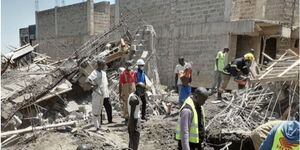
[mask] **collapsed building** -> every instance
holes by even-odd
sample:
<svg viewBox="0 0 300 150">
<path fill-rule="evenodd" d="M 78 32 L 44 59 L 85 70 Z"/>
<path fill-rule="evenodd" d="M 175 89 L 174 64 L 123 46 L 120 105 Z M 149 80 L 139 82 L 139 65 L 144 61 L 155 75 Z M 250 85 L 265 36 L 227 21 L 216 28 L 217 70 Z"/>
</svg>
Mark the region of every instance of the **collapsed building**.
<svg viewBox="0 0 300 150">
<path fill-rule="evenodd" d="M 41 57 L 45 53 L 51 57 L 42 57 L 46 62 L 37 62 L 28 68 L 21 68 L 26 72 L 18 74 L 18 80 L 12 81 L 9 77 L 18 73 L 9 71 L 1 77 L 9 80 L 1 90 L 7 92 L 1 99 L 1 112 L 2 132 L 6 131 L 2 135 L 6 145 L 23 133 L 60 126 L 68 126 L 76 124 L 73 120 L 84 120 L 85 111 L 89 110 L 87 101 L 81 102 L 70 101 L 72 94 L 84 93 L 91 88 L 85 84 L 86 76 L 92 71 L 94 62 L 98 58 L 104 58 L 108 64 L 108 75 L 112 99 L 117 100 L 118 96 L 117 88 L 118 70 L 126 60 L 142 58 L 147 62 L 146 70 L 151 91 L 150 108 L 151 115 L 163 115 L 169 113 L 171 105 L 176 115 L 178 110 L 177 103 L 166 98 L 172 94 L 161 91 L 160 84 L 172 86 L 173 80 L 173 70 L 177 62 L 177 58 L 182 55 L 189 61 L 193 61 L 193 86 L 202 86 L 209 87 L 212 80 L 213 66 L 217 51 L 229 46 L 230 50 L 227 62 L 236 57 L 240 57 L 251 48 L 255 49 L 255 57 L 258 64 L 258 69 L 252 70 L 257 73 L 250 80 L 251 85 L 244 90 L 231 93 L 225 93 L 223 101 L 214 101 L 206 103 L 209 113 L 207 119 L 208 123 L 206 127 L 208 131 L 211 144 L 218 144 L 216 148 L 227 147 L 237 150 L 241 144 L 241 140 L 248 136 L 250 131 L 262 123 L 275 119 L 294 119 L 299 100 L 299 73 L 298 20 L 298 1 L 252 0 L 212 0 L 188 1 L 162 0 L 158 1 L 140 0 L 117 0 L 115 5 L 111 5 L 107 2 L 95 3 L 91 0 L 87 2 L 36 12 L 37 26 L 37 53 Z M 172 127 L 167 130 L 168 140 L 172 139 Z M 114 101 L 113 105 L 115 110 L 120 110 L 120 104 Z M 77 110 L 69 109 L 69 105 L 79 105 Z M 14 128 L 18 128 L 31 127 L 23 130 L 10 131 Z M 125 47 L 120 46 L 121 38 L 126 43 Z M 25 75 L 31 77 L 29 81 L 24 79 Z M 51 58 L 59 61 L 47 62 Z M 264 61 L 270 62 L 265 66 Z M 100 21 L 103 17 L 105 21 Z"/>
<path fill-rule="evenodd" d="M 216 53 L 226 47 L 230 48 L 227 63 L 234 58 L 240 57 L 252 48 L 255 52 L 256 61 L 260 64 L 269 61 L 263 58 L 263 52 L 274 59 L 279 57 L 287 49 L 291 49 L 298 53 L 299 49 L 299 0 L 266 0 L 262 1 L 256 0 L 224 0 L 178 1 L 172 0 L 162 1 L 134 0 L 116 0 L 115 5 L 108 2 L 95 3 L 91 0 L 88 1 L 63 7 L 56 7 L 52 9 L 36 12 L 36 38 L 39 45 L 38 49 L 39 53 L 45 53 L 54 59 L 62 59 L 71 54 L 77 48 L 93 36 L 108 30 L 120 21 L 123 11 L 125 10 L 134 12 L 137 17 L 142 19 L 146 23 L 152 25 L 157 33 L 156 40 L 158 61 L 162 84 L 169 86 L 173 86 L 173 72 L 179 56 L 184 56 L 187 61 L 193 62 L 193 75 L 194 79 L 192 85 L 195 87 L 199 85 L 209 87 L 212 80 L 214 61 Z"/>
</svg>

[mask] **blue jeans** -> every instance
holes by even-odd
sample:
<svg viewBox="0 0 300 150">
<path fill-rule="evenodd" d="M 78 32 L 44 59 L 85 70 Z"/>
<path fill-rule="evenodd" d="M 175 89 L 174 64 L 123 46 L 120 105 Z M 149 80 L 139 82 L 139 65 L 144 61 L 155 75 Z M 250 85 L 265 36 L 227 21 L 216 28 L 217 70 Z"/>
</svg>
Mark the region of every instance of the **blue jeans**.
<svg viewBox="0 0 300 150">
<path fill-rule="evenodd" d="M 178 89 L 180 89 L 179 92 L 179 102 L 183 103 L 187 97 L 188 98 L 191 94 L 191 90 L 192 90 L 191 86 L 182 86 Z"/>
</svg>

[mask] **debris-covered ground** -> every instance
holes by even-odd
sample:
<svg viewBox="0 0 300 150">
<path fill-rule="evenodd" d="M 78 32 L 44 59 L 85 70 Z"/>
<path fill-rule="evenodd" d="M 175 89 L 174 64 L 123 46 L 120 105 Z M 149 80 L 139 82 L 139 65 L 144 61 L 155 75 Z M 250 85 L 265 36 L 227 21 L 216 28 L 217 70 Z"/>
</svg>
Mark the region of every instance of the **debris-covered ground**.
<svg viewBox="0 0 300 150">
<path fill-rule="evenodd" d="M 124 68 L 124 63 L 128 60 L 135 62 L 140 58 L 144 59 L 146 63 L 145 67 L 148 99 L 147 106 L 147 114 L 150 120 L 142 122 L 142 129 L 139 147 L 146 150 L 157 149 L 177 149 L 177 142 L 174 138 L 175 134 L 175 127 L 179 112 L 178 95 L 172 91 L 167 91 L 167 87 L 160 85 L 159 79 L 154 38 L 156 34 L 151 25 L 140 24 L 130 25 L 133 21 L 127 18 L 127 23 L 121 23 L 103 35 L 98 35 L 90 39 L 71 56 L 65 60 L 53 61 L 47 56 L 34 52 L 34 48 L 28 45 L 15 50 L 12 57 L 3 57 L 1 74 L 1 144 L 3 149 L 12 150 L 17 149 L 40 150 L 75 149 L 80 145 L 84 144 L 92 149 L 128 149 L 128 139 L 127 128 L 122 119 L 122 104 L 119 100 L 118 81 L 119 74 Z M 288 49 L 281 57 L 270 64 L 251 71 L 260 70 L 254 74 L 249 83 L 244 90 L 234 90 L 230 93 L 223 93 L 222 100 L 216 100 L 215 95 L 210 96 L 205 105 L 207 139 L 204 144 L 206 149 L 248 149 L 242 146 L 242 142 L 254 128 L 268 121 L 278 119 L 293 120 L 299 108 L 299 62 L 299 56 Z M 104 119 L 103 131 L 95 132 L 91 120 L 91 87 L 86 84 L 86 78 L 94 70 L 95 60 L 100 58 L 105 59 L 107 66 L 106 70 L 109 82 L 110 98 L 113 109 L 114 123 L 110 124 Z M 133 33 L 125 30 L 129 27 L 136 29 Z M 116 38 L 120 31 L 127 31 L 121 33 L 121 38 Z M 104 110 L 102 117 L 107 117 Z"/>
</svg>

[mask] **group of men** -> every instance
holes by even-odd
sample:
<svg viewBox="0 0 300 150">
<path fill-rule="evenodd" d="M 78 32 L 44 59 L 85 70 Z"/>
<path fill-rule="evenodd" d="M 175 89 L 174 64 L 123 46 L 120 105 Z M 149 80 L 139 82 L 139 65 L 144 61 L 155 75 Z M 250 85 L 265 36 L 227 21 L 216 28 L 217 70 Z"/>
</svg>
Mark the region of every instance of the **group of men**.
<svg viewBox="0 0 300 150">
<path fill-rule="evenodd" d="M 147 120 L 146 115 L 146 78 L 144 70 L 144 64 L 145 66 L 144 60 L 140 59 L 136 61 L 137 69 L 135 72 L 132 68 L 132 62 L 128 60 L 125 64 L 125 69 L 123 69 L 119 76 L 119 98 L 123 103 L 123 118 L 125 119 L 124 124 L 128 125 L 129 141 L 129 148 L 136 150 L 138 149 L 138 146 L 140 134 L 140 125 L 141 119 Z M 113 123 L 112 116 L 112 108 L 109 100 L 109 96 L 108 81 L 106 73 L 104 69 L 106 65 L 105 61 L 102 58 L 97 61 L 97 68 L 88 76 L 87 81 L 91 86 L 93 91 L 92 96 L 92 108 L 93 120 L 96 131 L 101 130 L 102 118 L 102 109 L 103 105 L 104 105 L 108 118 L 108 123 Z M 142 109 L 142 115 L 140 118 L 140 109 Z"/>
<path fill-rule="evenodd" d="M 176 133 L 175 137 L 178 142 L 178 149 L 187 150 L 194 149 L 203 150 L 203 142 L 206 138 L 205 127 L 205 117 L 203 105 L 204 105 L 210 94 L 206 88 L 202 87 L 196 88 L 192 95 L 191 81 L 192 83 L 192 64 L 185 62 L 183 57 L 179 57 L 179 64 L 175 69 L 175 76 L 176 86 L 178 87 L 180 107 L 178 119 L 176 126 Z M 123 103 L 123 114 L 124 122 L 128 125 L 129 141 L 129 148 L 136 150 L 138 149 L 141 126 L 141 119 L 146 120 L 146 103 L 147 99 L 146 92 L 146 78 L 144 70 L 145 62 L 140 58 L 136 63 L 137 67 L 136 71 L 132 69 L 132 62 L 128 60 L 125 64 L 125 67 L 120 74 L 119 79 L 119 89 L 120 99 Z M 251 145 L 257 150 L 269 150 L 273 149 L 284 150 L 288 150 L 299 149 L 299 121 L 284 121 L 286 122 L 268 123 L 257 128 L 249 137 Z M 91 86 L 93 91 L 92 96 L 92 109 L 94 125 L 96 130 L 100 130 L 102 121 L 101 117 L 102 107 L 104 105 L 108 118 L 108 123 L 113 123 L 112 118 L 112 108 L 110 104 L 109 97 L 108 81 L 106 73 L 104 69 L 106 65 L 105 61 L 101 59 L 97 61 L 97 68 L 88 76 L 87 81 Z M 239 81 L 241 76 L 247 76 L 249 73 L 249 67 L 254 59 L 253 50 L 243 56 L 245 57 L 235 59 L 225 66 L 224 63 L 225 54 L 230 50 L 227 48 L 217 54 L 215 69 L 215 81 L 212 89 L 219 92 L 225 89 L 231 76 L 232 76 Z M 265 131 L 268 126 L 268 136 L 261 136 Z M 238 82 L 240 84 L 240 88 L 243 88 L 243 82 Z M 270 124 L 272 125 L 270 129 Z"/>
<path fill-rule="evenodd" d="M 223 51 L 218 52 L 215 65 L 215 79 L 212 88 L 212 92 L 208 92 L 204 87 L 197 87 L 192 95 L 191 90 L 191 83 L 192 79 L 191 74 L 191 65 L 185 62 L 183 57 L 179 57 L 179 63 L 175 69 L 175 80 L 179 95 L 179 102 L 181 106 L 176 127 L 176 140 L 178 140 L 178 149 L 187 150 L 193 149 L 194 150 L 203 150 L 203 142 L 206 138 L 205 127 L 205 115 L 203 106 L 211 93 L 218 92 L 218 99 L 220 99 L 222 93 L 226 88 L 231 76 L 238 83 L 239 89 L 244 88 L 250 69 L 251 64 L 254 59 L 254 50 L 252 49 L 242 57 L 233 60 L 225 66 L 225 55 L 230 50 L 224 47 Z M 279 121 L 269 122 L 260 126 L 251 133 L 251 136 L 245 140 L 244 149 L 255 150 L 289 150 L 300 149 L 299 145 L 300 141 L 299 136 L 299 129 L 300 127 L 299 120 L 295 121 Z"/>
</svg>

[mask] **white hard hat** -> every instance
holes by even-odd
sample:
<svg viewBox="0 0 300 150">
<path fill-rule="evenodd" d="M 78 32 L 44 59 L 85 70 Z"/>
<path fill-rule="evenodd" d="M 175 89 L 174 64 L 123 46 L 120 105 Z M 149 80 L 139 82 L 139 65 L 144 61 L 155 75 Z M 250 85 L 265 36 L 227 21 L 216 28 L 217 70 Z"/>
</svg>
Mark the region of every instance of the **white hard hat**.
<svg viewBox="0 0 300 150">
<path fill-rule="evenodd" d="M 138 59 L 136 63 L 138 65 L 145 65 L 145 61 L 144 63 L 143 59 Z"/>
</svg>

